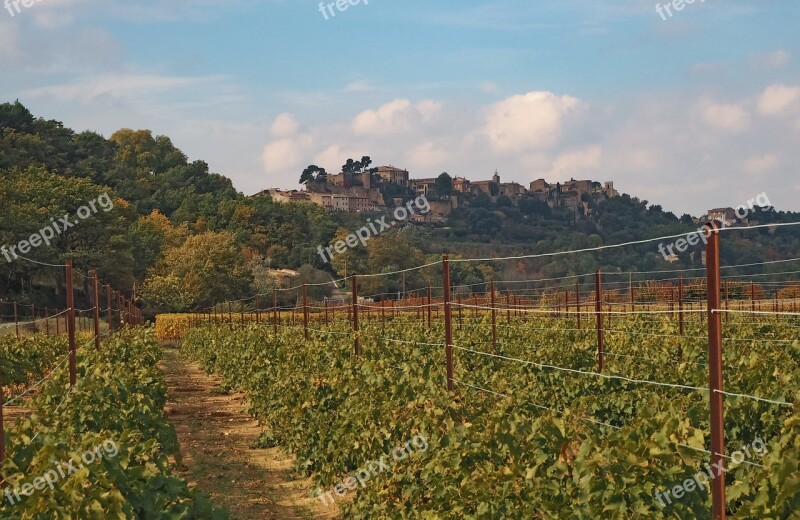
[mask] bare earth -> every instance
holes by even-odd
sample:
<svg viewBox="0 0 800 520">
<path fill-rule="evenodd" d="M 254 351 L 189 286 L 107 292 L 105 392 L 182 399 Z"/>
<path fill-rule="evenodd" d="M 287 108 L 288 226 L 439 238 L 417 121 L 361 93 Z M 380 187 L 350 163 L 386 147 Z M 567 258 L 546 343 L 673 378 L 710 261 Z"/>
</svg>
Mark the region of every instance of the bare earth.
<svg viewBox="0 0 800 520">
<path fill-rule="evenodd" d="M 211 495 L 214 505 L 228 507 L 233 520 L 263 519 L 329 519 L 337 517 L 335 507 L 326 508 L 320 500 L 311 496 L 312 480 L 299 477 L 293 470 L 291 460 L 280 448 L 260 449 L 255 447 L 261 432 L 258 422 L 246 413 L 244 395 L 240 393 L 223 393 L 220 389 L 220 380 L 203 372 L 199 366 L 183 359 L 176 348 L 164 348 L 160 366 L 167 380 L 169 399 L 165 408 L 169 418 L 176 428 L 183 458 L 183 466 L 177 470 L 193 486 Z"/>
</svg>

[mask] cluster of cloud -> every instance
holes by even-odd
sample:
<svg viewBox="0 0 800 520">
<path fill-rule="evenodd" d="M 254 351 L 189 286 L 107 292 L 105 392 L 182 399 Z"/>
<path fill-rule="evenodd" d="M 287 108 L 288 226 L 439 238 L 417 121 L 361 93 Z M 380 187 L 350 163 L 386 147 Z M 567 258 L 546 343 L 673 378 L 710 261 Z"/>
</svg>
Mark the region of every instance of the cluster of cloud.
<svg viewBox="0 0 800 520">
<path fill-rule="evenodd" d="M 546 90 L 535 83 L 512 87 L 495 78 L 442 93 L 426 84 L 382 85 L 377 80 L 353 79 L 341 88 L 280 91 L 256 98 L 247 82 L 227 76 L 166 73 L 154 66 L 145 70 L 134 65 L 125 48 L 103 25 L 77 24 L 75 20 L 99 15 L 118 19 L 157 21 L 196 19 L 248 3 L 238 0 L 223 5 L 207 0 L 144 1 L 132 4 L 117 0 L 47 0 L 17 18 L 0 17 L 0 66 L 9 72 L 0 91 L 8 101 L 18 97 L 38 115 L 61 118 L 70 127 L 95 129 L 107 134 L 123 126 L 147 128 L 169 136 L 190 156 L 208 160 L 213 169 L 232 178 L 239 189 L 252 193 L 269 186 L 294 187 L 302 169 L 312 162 L 335 172 L 348 158 L 369 155 L 378 163 L 391 163 L 411 170 L 415 176 L 428 177 L 444 171 L 473 178 L 487 178 L 498 168 L 503 179 L 525 183 L 540 177 L 556 180 L 578 177 L 617 181 L 618 187 L 677 211 L 702 208 L 714 195 L 718 206 L 766 189 L 765 179 L 794 188 L 796 173 L 787 168 L 800 163 L 800 152 L 795 144 L 800 133 L 800 86 L 786 79 L 792 56 L 785 50 L 749 55 L 749 63 L 698 63 L 686 71 L 703 86 L 688 82 L 675 91 L 640 88 L 638 96 L 627 89 L 620 100 L 608 95 Z M 508 9 L 468 9 L 435 23 L 505 27 L 513 16 Z M 753 72 L 744 93 L 710 89 L 743 65 Z M 652 11 L 652 6 L 622 7 L 591 3 L 603 18 Z M 691 180 L 690 194 L 676 189 L 677 184 Z M 535 10 L 542 8 L 519 0 L 517 8 Z M 564 3 L 552 1 L 551 9 L 561 9 Z M 786 189 L 787 200 L 797 199 Z M 408 92 L 424 92 L 416 98 Z"/>
</svg>

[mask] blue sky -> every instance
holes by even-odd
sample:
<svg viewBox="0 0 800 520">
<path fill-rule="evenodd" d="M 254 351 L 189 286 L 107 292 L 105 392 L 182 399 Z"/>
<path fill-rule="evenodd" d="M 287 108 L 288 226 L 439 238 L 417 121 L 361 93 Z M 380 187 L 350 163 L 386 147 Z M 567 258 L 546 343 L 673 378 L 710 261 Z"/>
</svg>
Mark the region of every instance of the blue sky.
<svg viewBox="0 0 800 520">
<path fill-rule="evenodd" d="M 739 205 L 765 191 L 778 208 L 800 211 L 800 30 L 800 3 L 788 0 L 698 0 L 664 21 L 651 0 L 434 1 L 364 0 L 325 20 L 315 0 L 121 2 L 116 0 L 41 0 L 13 15 L 0 10 L 0 100 L 19 99 L 37 115 L 57 119 L 78 130 L 93 129 L 108 136 L 121 127 L 146 128 L 169 137 L 193 159 L 203 159 L 247 194 L 268 187 L 294 188 L 303 168 L 313 162 L 334 171 L 350 156 L 370 155 L 376 163 L 407 167 L 414 177 L 432 177 L 444 171 L 476 180 L 489 178 L 496 167 L 504 181 L 565 180 L 572 177 L 615 181 L 617 188 L 676 212 L 698 214 L 712 206 Z"/>
</svg>

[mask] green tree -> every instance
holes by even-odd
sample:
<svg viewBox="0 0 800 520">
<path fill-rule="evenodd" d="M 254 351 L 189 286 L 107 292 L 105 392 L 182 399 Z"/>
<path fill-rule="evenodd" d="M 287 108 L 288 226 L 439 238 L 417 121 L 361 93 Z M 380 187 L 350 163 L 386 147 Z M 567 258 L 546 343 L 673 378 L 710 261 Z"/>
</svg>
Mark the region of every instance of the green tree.
<svg viewBox="0 0 800 520">
<path fill-rule="evenodd" d="M 447 172 L 444 172 L 438 176 L 435 182 L 435 191 L 437 195 L 442 198 L 450 196 L 453 192 L 453 181 L 451 177 Z"/>
<path fill-rule="evenodd" d="M 299 180 L 300 184 L 306 184 L 309 182 L 324 182 L 327 177 L 327 173 L 325 169 L 314 165 L 310 165 L 303 171 Z"/>
<path fill-rule="evenodd" d="M 241 253 L 233 234 L 229 232 L 212 232 L 208 231 L 188 238 L 182 245 L 167 249 L 163 256 L 148 274 L 145 284 L 146 288 L 161 287 L 173 277 L 180 280 L 184 288 L 180 294 L 181 300 L 165 302 L 173 307 L 183 304 L 186 296 L 192 309 L 201 309 L 212 305 L 217 302 L 240 298 L 247 293 L 252 281 L 252 274 L 246 267 Z M 155 294 L 151 291 L 145 291 L 142 296 L 148 305 L 158 308 L 157 303 L 165 304 L 163 296 Z"/>
</svg>

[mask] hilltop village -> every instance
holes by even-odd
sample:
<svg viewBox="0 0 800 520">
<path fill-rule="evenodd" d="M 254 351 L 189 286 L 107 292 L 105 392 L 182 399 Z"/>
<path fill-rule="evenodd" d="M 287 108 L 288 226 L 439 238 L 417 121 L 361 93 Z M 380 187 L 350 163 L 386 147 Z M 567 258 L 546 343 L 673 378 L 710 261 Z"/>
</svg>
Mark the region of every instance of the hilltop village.
<svg viewBox="0 0 800 520">
<path fill-rule="evenodd" d="M 309 203 L 318 205 L 329 211 L 374 212 L 383 211 L 400 205 L 410 197 L 424 195 L 430 203 L 431 211 L 428 215 L 415 215 L 416 222 L 443 223 L 452 211 L 478 197 L 488 197 L 495 203 L 505 198 L 507 203 L 517 205 L 524 199 L 538 200 L 554 208 L 566 208 L 578 215 L 589 216 L 591 203 L 614 197 L 619 195 L 612 182 L 601 183 L 589 180 L 573 180 L 552 184 L 543 179 L 532 181 L 528 187 L 516 182 L 503 182 L 497 170 L 489 180 L 472 181 L 464 177 L 451 177 L 446 172 L 435 178 L 410 179 L 409 171 L 392 166 L 381 166 L 360 172 L 322 175 L 306 182 L 306 190 L 283 191 L 279 189 L 266 190 L 254 196 L 268 196 L 277 203 Z"/>
</svg>

